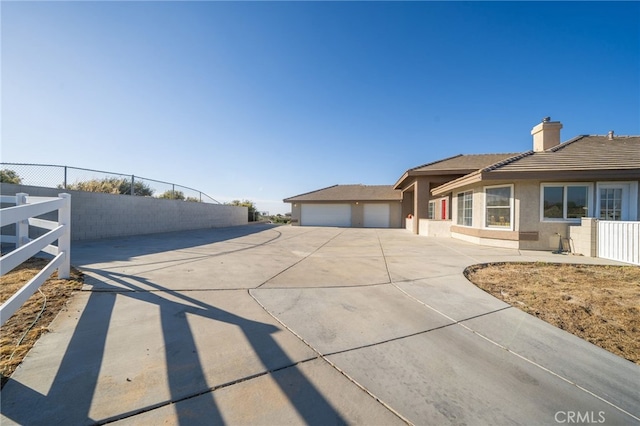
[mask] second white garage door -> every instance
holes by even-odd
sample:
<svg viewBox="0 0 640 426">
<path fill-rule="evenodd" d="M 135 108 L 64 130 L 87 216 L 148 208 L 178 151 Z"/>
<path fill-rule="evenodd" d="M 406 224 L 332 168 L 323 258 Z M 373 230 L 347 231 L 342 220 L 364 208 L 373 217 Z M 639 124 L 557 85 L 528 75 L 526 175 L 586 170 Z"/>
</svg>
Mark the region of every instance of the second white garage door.
<svg viewBox="0 0 640 426">
<path fill-rule="evenodd" d="M 351 204 L 302 204 L 301 209 L 301 225 L 306 226 L 326 226 L 349 227 L 351 226 Z"/>
<path fill-rule="evenodd" d="M 390 208 L 389 204 L 378 203 L 374 204 L 370 203 L 368 204 L 364 204 L 364 227 L 373 228 L 388 228 L 390 221 Z"/>
</svg>

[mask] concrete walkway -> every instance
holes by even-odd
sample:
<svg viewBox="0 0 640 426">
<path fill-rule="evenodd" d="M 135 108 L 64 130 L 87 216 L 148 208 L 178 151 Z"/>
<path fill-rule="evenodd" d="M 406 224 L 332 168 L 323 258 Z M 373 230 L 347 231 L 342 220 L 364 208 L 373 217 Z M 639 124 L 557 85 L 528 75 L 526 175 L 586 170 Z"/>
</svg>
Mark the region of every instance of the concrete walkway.
<svg viewBox="0 0 640 426">
<path fill-rule="evenodd" d="M 253 226 L 76 243 L 71 261 L 86 273 L 85 287 L 53 322 L 50 333 L 41 338 L 1 393 L 1 425 L 162 424 L 201 425 L 224 424 L 439 424 L 540 424 L 575 423 L 640 424 L 640 367 L 506 305 L 473 286 L 461 274 L 469 264 L 498 261 L 604 262 L 597 259 L 482 247 L 454 240 L 418 237 L 401 230 Z"/>
</svg>

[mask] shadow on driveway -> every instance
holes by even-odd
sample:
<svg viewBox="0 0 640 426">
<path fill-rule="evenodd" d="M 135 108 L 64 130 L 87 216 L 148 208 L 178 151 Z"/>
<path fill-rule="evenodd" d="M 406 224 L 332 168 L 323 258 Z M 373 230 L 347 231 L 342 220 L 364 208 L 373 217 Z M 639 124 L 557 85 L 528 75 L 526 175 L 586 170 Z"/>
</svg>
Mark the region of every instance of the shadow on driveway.
<svg viewBox="0 0 640 426">
<path fill-rule="evenodd" d="M 224 424 L 224 419 L 214 399 L 213 390 L 287 368 L 287 375 L 271 374 L 272 378 L 306 424 L 345 424 L 345 420 L 298 368 L 298 364 L 315 358 L 311 356 L 301 361 L 294 361 L 272 336 L 281 329 L 275 325 L 246 318 L 189 296 L 186 292 L 170 290 L 141 277 L 98 269 L 82 268 L 104 283 L 100 292 L 91 292 L 74 329 L 49 390 L 33 389 L 16 380 L 10 379 L 3 390 L 2 415 L 20 424 L 105 424 L 168 405 L 173 404 L 178 424 Z M 141 400 L 154 401 L 125 412 L 108 411 L 109 415 L 97 419 L 91 418 L 92 406 L 96 404 L 99 382 L 104 374 L 105 355 L 110 327 L 115 320 L 114 313 L 117 298 L 123 297 L 151 305 L 157 309 L 162 336 L 169 399 L 165 397 L 162 378 L 155 378 L 161 389 L 138 388 L 137 393 L 148 394 Z M 233 380 L 211 384 L 207 382 L 207 367 L 204 363 L 187 316 L 210 320 L 211 331 L 222 323 L 237 327 L 263 367 Z M 123 251 L 116 250 L 107 254 L 109 260 L 198 246 L 246 236 L 269 229 L 274 226 L 255 225 L 236 229 L 202 231 L 196 238 L 192 235 L 181 239 L 179 235 L 163 236 L 143 236 L 141 245 L 132 245 Z M 274 236 L 235 250 L 239 251 L 265 244 L 280 237 L 279 232 Z M 144 359 L 124 359 L 120 362 L 139 363 Z M 194 398 L 190 405 L 176 403 Z M 114 240 L 114 244 L 121 245 L 123 240 Z M 134 323 L 125 326 L 134 328 L 138 325 Z M 89 251 L 93 243 L 85 243 Z M 212 332 L 213 339 L 221 336 Z M 238 360 L 224 360 L 232 364 Z M 119 404 L 113 404 L 116 411 Z"/>
</svg>

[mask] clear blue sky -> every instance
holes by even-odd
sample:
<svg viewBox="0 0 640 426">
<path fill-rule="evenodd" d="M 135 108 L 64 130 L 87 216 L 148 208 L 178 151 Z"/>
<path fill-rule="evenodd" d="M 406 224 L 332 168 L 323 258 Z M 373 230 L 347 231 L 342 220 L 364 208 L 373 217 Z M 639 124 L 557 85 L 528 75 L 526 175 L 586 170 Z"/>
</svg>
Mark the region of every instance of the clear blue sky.
<svg viewBox="0 0 640 426">
<path fill-rule="evenodd" d="M 191 2 L 1 2 L 2 70 L 2 161 L 58 164 L 133 174 L 199 188 L 221 201 L 246 198 L 272 213 L 288 212 L 281 199 L 338 183 L 393 184 L 408 168 L 460 153 L 518 152 L 531 149 L 530 129 L 546 115 L 563 122 L 563 141 L 580 134 L 640 134 L 640 2 L 631 2 Z"/>
</svg>

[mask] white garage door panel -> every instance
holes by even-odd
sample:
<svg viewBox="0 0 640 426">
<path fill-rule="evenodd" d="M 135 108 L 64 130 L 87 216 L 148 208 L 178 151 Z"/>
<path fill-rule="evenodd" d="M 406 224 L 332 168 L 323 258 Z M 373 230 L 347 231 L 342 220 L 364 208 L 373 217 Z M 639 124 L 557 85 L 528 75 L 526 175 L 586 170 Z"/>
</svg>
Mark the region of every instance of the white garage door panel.
<svg viewBox="0 0 640 426">
<path fill-rule="evenodd" d="M 390 208 L 389 204 L 364 204 L 364 227 L 375 228 L 388 228 L 390 221 Z"/>
<path fill-rule="evenodd" d="M 347 227 L 351 226 L 351 208 L 350 204 L 303 204 L 301 207 L 301 224 L 304 226 L 332 226 Z"/>
</svg>

